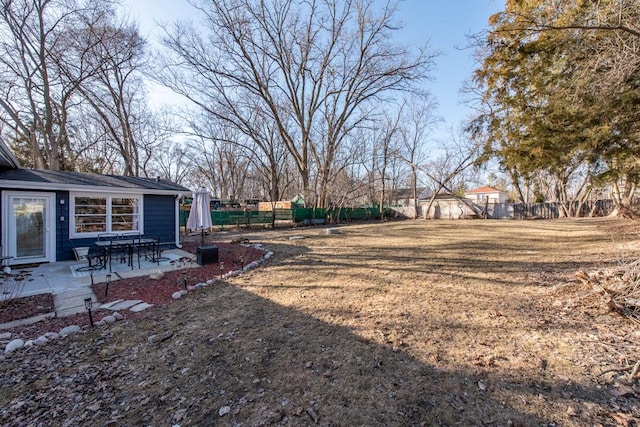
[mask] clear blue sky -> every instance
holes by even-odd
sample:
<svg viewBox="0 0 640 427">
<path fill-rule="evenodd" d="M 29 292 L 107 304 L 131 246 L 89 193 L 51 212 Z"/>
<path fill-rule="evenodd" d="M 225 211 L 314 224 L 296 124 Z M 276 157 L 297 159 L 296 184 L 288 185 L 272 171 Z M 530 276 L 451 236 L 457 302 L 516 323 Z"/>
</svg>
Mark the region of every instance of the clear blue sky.
<svg viewBox="0 0 640 427">
<path fill-rule="evenodd" d="M 438 113 L 445 121 L 440 126 L 438 136 L 446 139 L 450 134 L 449 129 L 458 127 L 459 123 L 470 115 L 471 110 L 462 103 L 462 97 L 459 92 L 465 80 L 469 79 L 475 67 L 472 49 L 464 49 L 468 44 L 467 35 L 476 33 L 488 28 L 488 20 L 490 16 L 504 8 L 505 0 L 406 0 L 400 3 L 400 16 L 405 28 L 401 31 L 404 42 L 428 39 L 432 48 L 442 52 L 436 60 L 436 68 L 433 81 L 427 85 L 439 104 Z"/>
<path fill-rule="evenodd" d="M 435 135 L 437 139 L 447 138 L 449 128 L 456 128 L 472 111 L 461 103 L 460 89 L 464 81 L 469 78 L 474 68 L 472 51 L 464 48 L 467 44 L 466 35 L 478 32 L 488 27 L 488 17 L 504 8 L 504 0 L 403 0 L 400 4 L 398 17 L 405 26 L 398 35 L 402 43 L 430 41 L 431 48 L 443 52 L 436 60 L 436 69 L 433 76 L 434 80 L 428 84 L 428 88 L 439 104 L 437 115 L 442 117 L 445 121 Z M 141 32 L 152 40 L 157 32 L 154 28 L 157 21 L 171 22 L 175 19 L 188 17 L 192 9 L 186 0 L 123 0 L 123 7 L 129 11 L 129 15 L 140 23 Z M 166 97 L 166 93 L 158 94 L 157 98 Z"/>
</svg>

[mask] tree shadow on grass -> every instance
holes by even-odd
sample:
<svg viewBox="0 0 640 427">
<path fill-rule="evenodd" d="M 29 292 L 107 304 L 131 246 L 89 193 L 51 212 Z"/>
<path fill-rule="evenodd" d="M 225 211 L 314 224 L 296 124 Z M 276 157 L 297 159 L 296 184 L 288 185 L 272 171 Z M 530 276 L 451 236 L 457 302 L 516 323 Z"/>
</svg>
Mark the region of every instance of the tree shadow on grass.
<svg viewBox="0 0 640 427">
<path fill-rule="evenodd" d="M 141 318 L 119 323 L 43 349 L 6 357 L 0 368 L 0 407 L 19 408 L 19 412 L 0 412 L 0 422 L 9 425 L 37 424 L 148 425 L 458 425 L 583 425 L 606 422 L 608 395 L 589 385 L 543 376 L 533 379 L 522 373 L 497 369 L 477 369 L 468 364 L 443 368 L 441 362 L 417 355 L 409 346 L 364 337 L 357 329 L 320 320 L 295 300 L 280 304 L 259 295 L 262 289 L 279 285 L 255 283 L 255 293 L 221 282 L 166 306 L 146 312 Z M 301 290 L 307 285 L 304 278 L 315 273 L 306 260 L 289 259 L 285 268 L 306 273 L 300 274 Z M 287 252 L 287 256 L 308 255 L 304 245 L 294 248 L 276 248 L 276 258 Z M 322 261 L 322 268 L 339 268 L 348 264 Z M 440 328 L 461 328 L 464 324 L 442 322 Z M 342 324 L 349 320 L 348 313 L 341 313 Z"/>
<path fill-rule="evenodd" d="M 45 407 L 74 407 L 68 411 L 44 413 L 38 422 L 75 423 L 89 416 L 93 425 L 102 425 L 114 420 L 123 425 L 315 425 L 508 425 L 579 425 L 587 419 L 559 415 L 558 405 L 585 401 L 602 403 L 602 393 L 589 387 L 549 382 L 535 385 L 539 395 L 531 396 L 531 386 L 524 377 L 497 374 L 490 377 L 464 367 L 454 370 L 446 370 L 415 359 L 403 350 L 365 339 L 348 328 L 323 322 L 298 309 L 281 305 L 228 284 L 220 284 L 192 294 L 164 309 L 152 310 L 140 319 L 116 325 L 100 334 L 95 332 L 70 343 L 72 357 L 55 366 L 56 375 L 38 379 L 20 397 L 20 388 L 12 389 L 4 383 L 1 391 L 16 399 L 29 397 Z M 35 356 L 31 362 L 33 373 L 48 362 Z M 523 400 L 540 399 L 529 413 Z M 82 390 L 83 405 L 68 404 Z M 18 360 L 9 358 L 3 369 L 8 369 Z"/>
</svg>

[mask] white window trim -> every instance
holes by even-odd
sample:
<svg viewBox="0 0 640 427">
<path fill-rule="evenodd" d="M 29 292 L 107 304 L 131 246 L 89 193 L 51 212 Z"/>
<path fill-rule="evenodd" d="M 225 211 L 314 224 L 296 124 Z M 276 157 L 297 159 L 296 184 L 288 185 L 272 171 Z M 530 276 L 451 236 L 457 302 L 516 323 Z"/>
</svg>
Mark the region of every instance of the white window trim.
<svg viewBox="0 0 640 427">
<path fill-rule="evenodd" d="M 121 235 L 134 234 L 144 234 L 144 219 L 143 215 L 144 211 L 144 198 L 142 194 L 107 193 L 98 192 L 94 193 L 90 192 L 71 192 L 69 195 L 69 234 L 70 238 L 97 238 L 98 235 L 104 233 L 111 233 L 112 221 L 111 214 L 107 214 L 106 223 L 107 230 L 98 232 L 78 233 L 75 230 L 75 201 L 76 197 L 102 197 L 106 198 L 107 204 L 107 212 L 111 213 L 112 201 L 113 198 L 126 198 L 138 200 L 139 218 L 139 230 L 128 232 L 119 231 L 115 232 Z"/>
</svg>

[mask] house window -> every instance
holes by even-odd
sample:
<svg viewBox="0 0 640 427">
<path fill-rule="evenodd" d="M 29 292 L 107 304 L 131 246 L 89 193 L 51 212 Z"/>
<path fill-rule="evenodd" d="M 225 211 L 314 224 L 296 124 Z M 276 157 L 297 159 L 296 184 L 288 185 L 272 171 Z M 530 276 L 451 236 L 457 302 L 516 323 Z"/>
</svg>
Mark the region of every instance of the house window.
<svg viewBox="0 0 640 427">
<path fill-rule="evenodd" d="M 142 222 L 141 214 L 142 210 L 142 196 L 108 195 L 82 194 L 71 194 L 71 237 L 92 237 L 105 232 L 123 233 L 134 232 L 142 232 L 141 226 Z"/>
<path fill-rule="evenodd" d="M 75 203 L 73 208 L 74 228 L 75 234 L 107 232 L 107 197 L 81 196 L 77 196 L 73 199 Z"/>
<path fill-rule="evenodd" d="M 111 198 L 111 231 L 116 232 L 139 231 L 139 217 L 140 213 L 139 206 L 139 198 Z"/>
</svg>

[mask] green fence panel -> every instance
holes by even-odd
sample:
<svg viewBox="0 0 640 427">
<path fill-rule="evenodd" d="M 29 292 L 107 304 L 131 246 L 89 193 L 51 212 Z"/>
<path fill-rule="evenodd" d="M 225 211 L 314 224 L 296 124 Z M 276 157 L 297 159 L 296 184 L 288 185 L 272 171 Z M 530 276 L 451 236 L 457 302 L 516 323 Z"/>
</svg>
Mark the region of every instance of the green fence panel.
<svg viewBox="0 0 640 427">
<path fill-rule="evenodd" d="M 296 222 L 299 222 L 310 219 L 312 214 L 312 209 L 310 208 L 294 208 L 290 211 L 292 211 L 292 220 Z"/>
<path fill-rule="evenodd" d="M 189 212 L 190 211 L 186 210 L 181 209 L 179 212 L 179 223 L 181 227 L 186 227 L 186 224 Z"/>
<path fill-rule="evenodd" d="M 251 223 L 270 224 L 271 224 L 273 219 L 273 215 L 272 212 L 266 211 L 252 211 L 251 214 Z"/>
<path fill-rule="evenodd" d="M 214 227 L 235 226 L 248 226 L 252 224 L 271 224 L 275 213 L 275 221 L 313 222 L 315 220 L 325 220 L 329 218 L 335 219 L 338 214 L 339 221 L 367 220 L 372 219 L 380 219 L 380 214 L 379 209 L 375 207 L 370 208 L 340 208 L 336 214 L 336 209 L 311 208 L 276 209 L 273 214 L 271 211 L 215 210 L 211 211 L 212 224 Z M 179 220 L 182 227 L 185 227 L 188 219 L 189 209 L 182 208 L 180 212 Z"/>
<path fill-rule="evenodd" d="M 213 226 L 248 226 L 252 224 L 268 224 L 272 222 L 272 212 L 256 211 L 211 211 Z"/>
<path fill-rule="evenodd" d="M 292 211 L 292 217 L 293 221 L 297 222 L 319 220 L 326 220 L 326 209 L 322 208 L 295 208 L 290 211 Z"/>
<path fill-rule="evenodd" d="M 290 209 L 276 209 L 274 210 L 275 214 L 275 220 L 278 221 L 291 221 L 293 217 L 292 214 L 292 210 Z M 271 213 L 270 211 L 269 214 Z"/>
<path fill-rule="evenodd" d="M 376 219 L 380 219 L 380 213 L 378 208 L 374 207 L 367 208 L 341 208 L 337 211 L 334 209 L 332 209 L 327 212 L 327 216 L 340 221 L 365 220 Z"/>
</svg>

